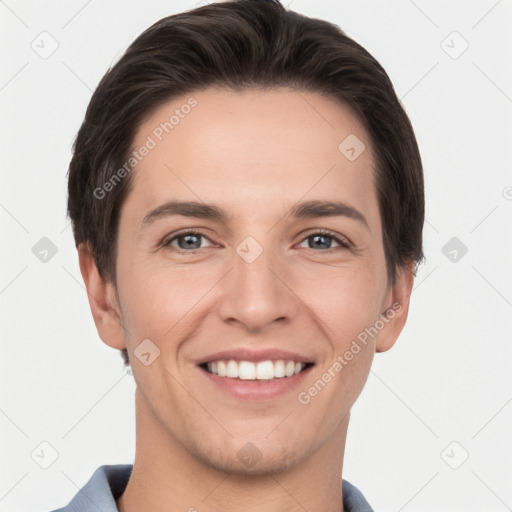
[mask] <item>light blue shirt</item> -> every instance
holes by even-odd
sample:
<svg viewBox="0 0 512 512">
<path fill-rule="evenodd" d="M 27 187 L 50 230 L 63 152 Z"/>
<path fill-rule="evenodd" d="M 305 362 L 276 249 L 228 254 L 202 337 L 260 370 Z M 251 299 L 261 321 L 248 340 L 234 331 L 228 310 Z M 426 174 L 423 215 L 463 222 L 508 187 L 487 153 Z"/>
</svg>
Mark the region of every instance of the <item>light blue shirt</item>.
<svg viewBox="0 0 512 512">
<path fill-rule="evenodd" d="M 121 496 L 127 485 L 133 466 L 129 464 L 125 465 L 104 465 L 98 468 L 87 483 L 76 495 L 68 505 L 52 512 L 118 512 L 115 500 Z M 343 505 L 346 512 L 374 512 L 360 491 L 346 480 L 342 480 Z"/>
</svg>

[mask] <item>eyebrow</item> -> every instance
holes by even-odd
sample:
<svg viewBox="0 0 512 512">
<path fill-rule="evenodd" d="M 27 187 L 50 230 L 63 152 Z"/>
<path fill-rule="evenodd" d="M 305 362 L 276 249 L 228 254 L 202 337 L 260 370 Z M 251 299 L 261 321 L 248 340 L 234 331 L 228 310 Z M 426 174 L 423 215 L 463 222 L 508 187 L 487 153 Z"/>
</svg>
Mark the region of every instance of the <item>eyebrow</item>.
<svg viewBox="0 0 512 512">
<path fill-rule="evenodd" d="M 157 207 L 148 213 L 143 219 L 140 226 L 140 230 L 157 220 L 174 215 L 178 215 L 197 218 L 216 220 L 226 224 L 230 217 L 223 209 L 215 205 L 192 201 L 185 201 L 171 200 Z M 368 222 L 362 213 L 353 207 L 343 202 L 338 202 L 318 200 L 311 200 L 294 205 L 286 216 L 298 219 L 311 218 L 343 216 L 358 221 L 370 230 Z"/>
</svg>

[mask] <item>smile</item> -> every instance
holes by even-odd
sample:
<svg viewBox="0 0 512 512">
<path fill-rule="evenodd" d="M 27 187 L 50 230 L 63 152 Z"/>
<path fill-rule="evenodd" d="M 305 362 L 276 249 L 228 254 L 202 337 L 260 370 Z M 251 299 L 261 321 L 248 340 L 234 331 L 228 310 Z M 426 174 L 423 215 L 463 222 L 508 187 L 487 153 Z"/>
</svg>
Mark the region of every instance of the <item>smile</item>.
<svg viewBox="0 0 512 512">
<path fill-rule="evenodd" d="M 231 379 L 248 380 L 269 380 L 283 378 L 288 378 L 299 374 L 313 363 L 304 363 L 291 360 L 266 360 L 258 362 L 231 359 L 229 360 L 220 360 L 204 363 L 201 367 L 208 372 L 217 376 Z"/>
</svg>

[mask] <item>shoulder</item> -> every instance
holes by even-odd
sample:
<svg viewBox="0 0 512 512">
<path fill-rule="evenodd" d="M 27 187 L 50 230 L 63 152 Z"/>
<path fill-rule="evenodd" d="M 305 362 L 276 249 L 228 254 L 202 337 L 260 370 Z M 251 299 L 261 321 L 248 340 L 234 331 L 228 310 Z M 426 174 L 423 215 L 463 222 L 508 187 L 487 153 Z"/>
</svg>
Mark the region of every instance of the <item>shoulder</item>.
<svg viewBox="0 0 512 512">
<path fill-rule="evenodd" d="M 104 465 L 99 467 L 93 474 L 87 483 L 79 491 L 69 503 L 68 505 L 52 512 L 96 512 L 100 510 L 103 512 L 117 512 L 115 500 L 124 492 L 133 468 L 131 464 L 118 465 Z"/>
<path fill-rule="evenodd" d="M 358 488 L 346 480 L 342 480 L 342 484 L 343 504 L 345 512 L 374 512 L 374 511 L 367 501 L 364 496 Z"/>
</svg>

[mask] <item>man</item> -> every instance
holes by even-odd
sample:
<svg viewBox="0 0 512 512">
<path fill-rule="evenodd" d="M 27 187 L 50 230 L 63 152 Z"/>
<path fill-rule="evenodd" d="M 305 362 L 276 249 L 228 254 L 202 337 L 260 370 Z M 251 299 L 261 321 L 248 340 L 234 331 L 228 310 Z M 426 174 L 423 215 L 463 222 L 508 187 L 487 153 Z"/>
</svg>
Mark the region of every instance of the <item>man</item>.
<svg viewBox="0 0 512 512">
<path fill-rule="evenodd" d="M 69 210 L 91 309 L 101 340 L 121 351 L 136 380 L 136 453 L 134 465 L 102 466 L 63 511 L 266 511 L 372 511 L 362 493 L 342 477 L 344 450 L 351 408 L 365 384 L 375 353 L 391 349 L 405 324 L 416 266 L 423 259 L 422 236 L 424 205 L 422 165 L 413 130 L 384 70 L 369 53 L 333 25 L 285 10 L 276 0 L 240 0 L 213 4 L 160 20 L 136 39 L 95 90 L 79 133 L 69 171 Z"/>
</svg>

